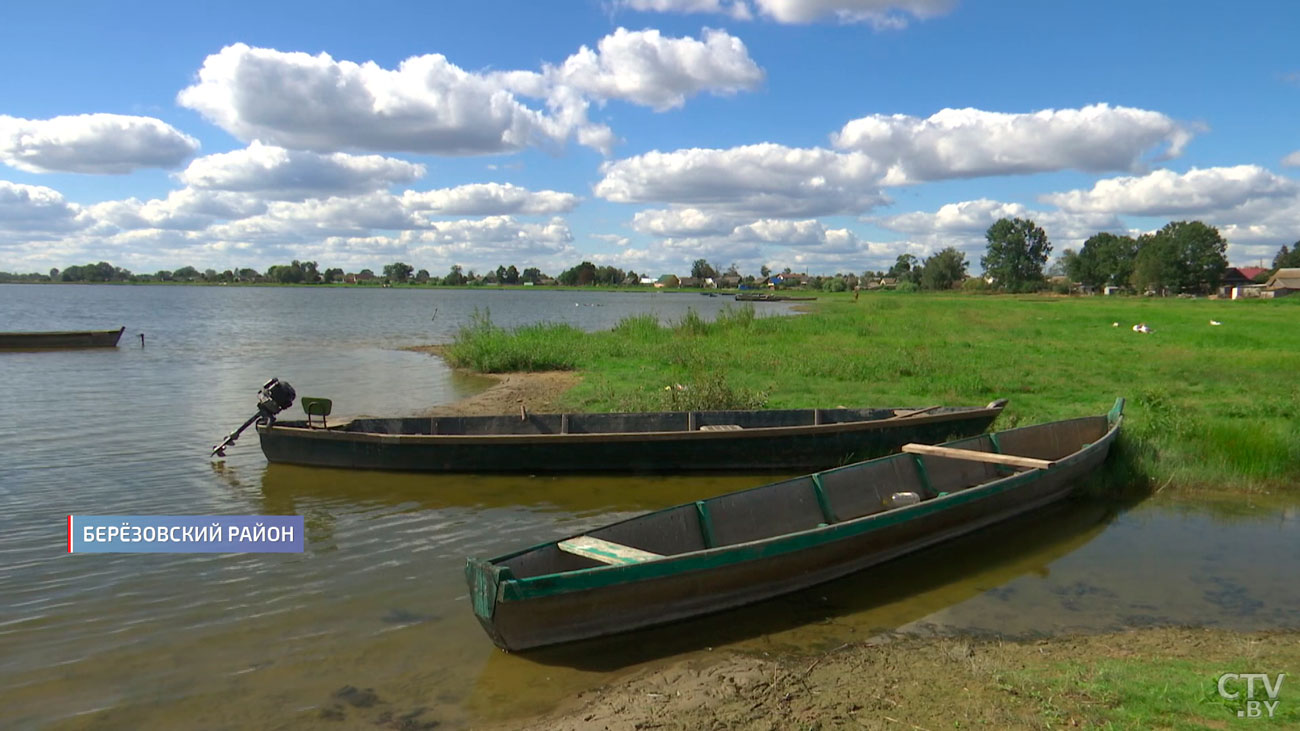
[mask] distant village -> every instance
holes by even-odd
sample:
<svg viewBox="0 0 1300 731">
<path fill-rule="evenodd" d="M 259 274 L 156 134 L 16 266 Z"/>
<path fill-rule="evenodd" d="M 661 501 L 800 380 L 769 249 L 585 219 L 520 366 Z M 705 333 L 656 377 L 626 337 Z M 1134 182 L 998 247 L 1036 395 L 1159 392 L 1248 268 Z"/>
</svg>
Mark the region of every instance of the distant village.
<svg viewBox="0 0 1300 731">
<path fill-rule="evenodd" d="M 500 266 L 482 273 L 454 264 L 443 277 L 400 261 L 385 265 L 379 274 L 368 268 L 351 274 L 340 268 L 320 269 L 316 261 L 296 261 L 270 267 L 263 273 L 251 268 L 200 271 L 192 266 L 138 275 L 106 262 L 51 270 L 47 273 L 15 274 L 0 272 L 0 282 L 43 283 L 148 283 L 406 286 L 624 287 L 628 288 L 726 290 L 796 289 L 829 292 L 891 291 L 1048 292 L 1059 294 L 1134 294 L 1168 296 L 1206 296 L 1234 299 L 1283 297 L 1300 290 L 1300 241 L 1293 249 L 1282 245 L 1270 267 L 1230 267 L 1225 256 L 1227 243 L 1215 228 L 1195 220 L 1172 222 L 1156 232 L 1135 237 L 1099 232 L 1085 241 L 1079 251 L 1065 249 L 1049 268 L 1047 264 L 1052 247 L 1044 231 L 1030 219 L 999 219 L 986 232 L 987 252 L 979 258 L 982 274 L 970 276 L 965 253 L 950 245 L 921 260 L 910 254 L 901 254 L 888 270 L 815 275 L 786 268 L 776 273 L 764 264 L 757 275 L 742 275 L 735 264 L 721 271 L 703 257 L 694 261 L 688 274 L 650 275 L 585 261 L 552 277 L 535 267 Z"/>
</svg>

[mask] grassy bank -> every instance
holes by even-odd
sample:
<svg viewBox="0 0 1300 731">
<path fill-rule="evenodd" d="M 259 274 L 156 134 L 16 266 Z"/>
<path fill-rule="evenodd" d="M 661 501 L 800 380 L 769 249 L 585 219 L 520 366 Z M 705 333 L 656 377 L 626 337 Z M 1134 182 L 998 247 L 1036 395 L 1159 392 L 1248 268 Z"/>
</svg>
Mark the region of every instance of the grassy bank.
<svg viewBox="0 0 1300 731">
<path fill-rule="evenodd" d="M 463 330 L 445 354 L 454 365 L 487 372 L 565 369 L 585 372 L 584 382 L 568 394 L 566 406 L 578 411 L 880 405 L 980 404 L 1002 396 L 1012 400 L 998 427 L 1103 412 L 1117 395 L 1129 398 L 1124 465 L 1152 486 L 1268 489 L 1300 482 L 1300 327 L 1300 301 L 1238 302 L 1178 299 L 1009 297 L 877 294 L 819 300 L 807 316 L 756 319 L 750 307 L 735 307 L 710 323 L 692 315 L 663 327 L 651 316 L 630 317 L 611 330 L 588 335 L 566 325 L 536 325 L 507 333 L 482 316 Z M 1131 331 L 1141 321 L 1154 330 L 1149 336 Z"/>
</svg>

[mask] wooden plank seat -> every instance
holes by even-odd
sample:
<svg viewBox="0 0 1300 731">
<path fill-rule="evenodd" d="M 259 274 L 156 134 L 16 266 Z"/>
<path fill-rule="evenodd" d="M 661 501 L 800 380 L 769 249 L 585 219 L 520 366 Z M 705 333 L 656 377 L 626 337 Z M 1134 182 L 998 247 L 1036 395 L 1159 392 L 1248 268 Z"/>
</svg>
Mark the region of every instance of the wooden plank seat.
<svg viewBox="0 0 1300 731">
<path fill-rule="evenodd" d="M 902 419 L 929 413 L 943 407 L 938 405 L 912 410 L 895 410 L 892 419 Z"/>
<path fill-rule="evenodd" d="M 581 536 L 558 542 L 557 546 L 560 550 L 610 565 L 623 565 L 634 564 L 663 558 L 662 554 L 654 553 L 588 536 Z"/>
<path fill-rule="evenodd" d="M 1046 469 L 1052 467 L 1055 463 L 1051 461 L 1019 456 L 947 447 L 911 443 L 903 446 L 901 451 L 906 453 L 975 461 L 1033 469 Z"/>
<path fill-rule="evenodd" d="M 717 425 L 708 425 L 700 426 L 698 430 L 701 431 L 735 431 L 743 429 L 740 425 L 734 424 L 719 424 Z"/>
</svg>

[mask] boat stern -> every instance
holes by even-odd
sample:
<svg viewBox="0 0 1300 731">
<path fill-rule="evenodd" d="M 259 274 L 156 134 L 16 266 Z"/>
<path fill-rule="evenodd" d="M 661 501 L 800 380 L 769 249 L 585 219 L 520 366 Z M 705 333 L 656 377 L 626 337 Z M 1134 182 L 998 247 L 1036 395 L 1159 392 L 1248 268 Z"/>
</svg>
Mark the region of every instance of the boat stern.
<svg viewBox="0 0 1300 731">
<path fill-rule="evenodd" d="M 470 600 L 475 616 L 496 645 L 508 649 L 508 645 L 498 630 L 494 621 L 496 607 L 500 597 L 500 587 L 502 582 L 512 580 L 514 576 L 508 567 L 496 565 L 489 561 L 470 557 L 466 562 L 465 574 L 469 590 Z"/>
</svg>

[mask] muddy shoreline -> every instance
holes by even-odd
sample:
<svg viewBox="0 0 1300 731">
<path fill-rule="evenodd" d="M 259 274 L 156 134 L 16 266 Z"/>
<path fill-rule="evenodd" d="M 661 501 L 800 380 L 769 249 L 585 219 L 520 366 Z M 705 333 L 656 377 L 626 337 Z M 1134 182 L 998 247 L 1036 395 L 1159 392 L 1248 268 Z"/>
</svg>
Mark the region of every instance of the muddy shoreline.
<svg viewBox="0 0 1300 731">
<path fill-rule="evenodd" d="M 1235 719 L 1236 708 L 1217 702 L 1212 691 L 1217 677 L 1242 665 L 1293 673 L 1300 664 L 1300 631 L 1241 633 L 1217 629 L 1164 627 L 1045 639 L 1016 639 L 887 635 L 810 654 L 774 657 L 726 651 L 646 669 L 579 695 L 544 716 L 504 723 L 493 728 L 630 731 L 634 729 L 788 729 L 870 728 L 889 729 L 1089 727 L 1111 723 L 1132 728 L 1176 722 L 1221 726 Z"/>
</svg>

